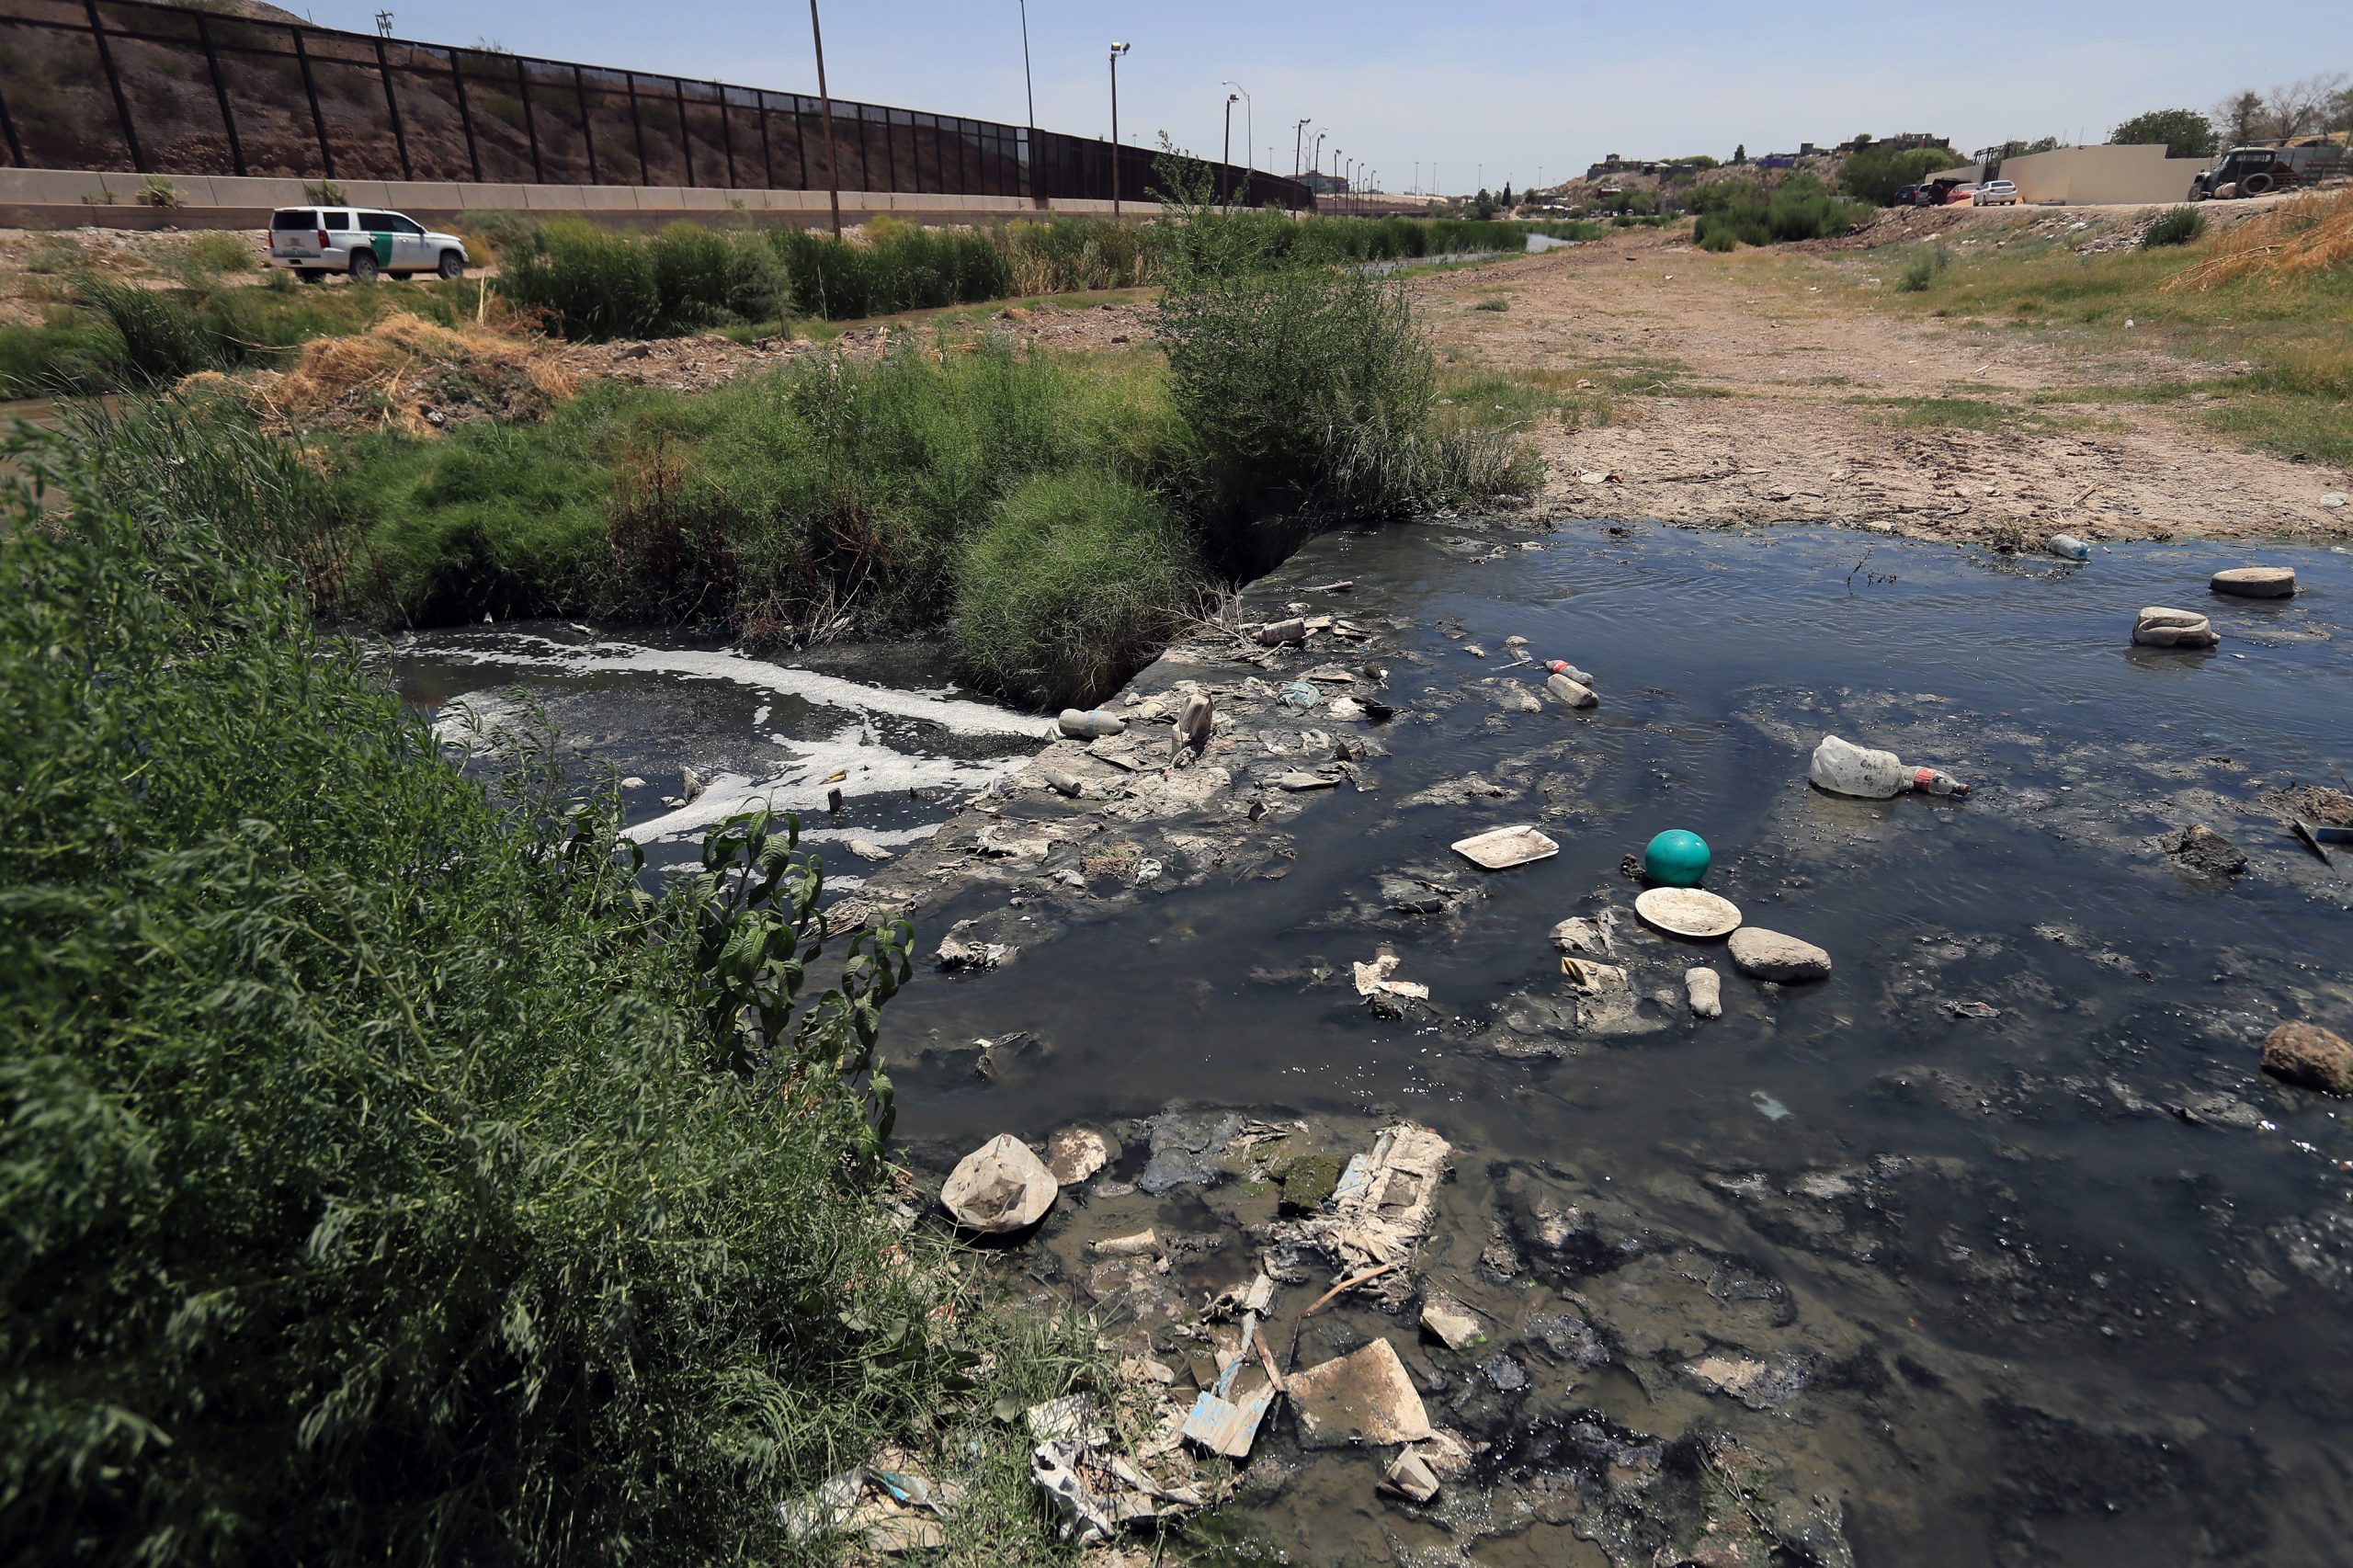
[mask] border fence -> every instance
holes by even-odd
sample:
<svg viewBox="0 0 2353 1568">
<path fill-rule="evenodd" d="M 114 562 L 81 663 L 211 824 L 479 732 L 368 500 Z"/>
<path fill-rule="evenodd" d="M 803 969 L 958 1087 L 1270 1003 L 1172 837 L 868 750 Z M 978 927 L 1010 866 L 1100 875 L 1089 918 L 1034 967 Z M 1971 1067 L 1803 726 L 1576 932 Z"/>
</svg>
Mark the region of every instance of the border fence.
<svg viewBox="0 0 2353 1568">
<path fill-rule="evenodd" d="M 810 96 L 515 55 L 485 46 L 452 47 L 131 0 L 0 0 L 0 133 L 9 164 L 25 168 L 400 180 L 823 190 L 829 185 L 823 100 Z M 1142 199 L 1153 183 L 1154 153 L 1056 131 L 832 98 L 838 188 L 850 191 L 1050 199 Z M 1312 208 L 1313 197 L 1301 182 L 1210 163 L 1221 200 Z"/>
</svg>

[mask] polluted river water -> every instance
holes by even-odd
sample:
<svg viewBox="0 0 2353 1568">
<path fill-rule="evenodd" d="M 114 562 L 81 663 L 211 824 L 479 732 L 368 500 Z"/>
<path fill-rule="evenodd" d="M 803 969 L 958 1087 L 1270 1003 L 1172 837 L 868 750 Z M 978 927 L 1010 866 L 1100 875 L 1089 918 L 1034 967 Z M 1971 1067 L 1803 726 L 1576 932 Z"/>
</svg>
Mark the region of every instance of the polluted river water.
<svg viewBox="0 0 2353 1568">
<path fill-rule="evenodd" d="M 2288 834 L 2279 790 L 2347 785 L 2353 557 L 2341 551 L 2109 545 L 2082 566 L 1820 529 L 1687 532 L 1636 524 L 1552 533 L 1466 519 L 1323 536 L 1245 597 L 1255 620 L 1302 602 L 1370 635 L 1247 657 L 1244 642 L 1175 650 L 1131 687 L 1146 698 L 1194 678 L 1233 715 L 1182 816 L 1123 816 L 1120 796 L 1157 778 L 1168 731 L 1140 722 L 1152 767 L 1069 800 L 1017 773 L 1043 726 L 945 692 L 929 656 L 850 653 L 801 670 L 551 631 L 446 633 L 400 653 L 403 686 L 418 701 L 540 699 L 585 757 L 650 780 L 629 802 L 656 862 L 689 860 L 698 822 L 661 801 L 681 763 L 717 778 L 710 795 L 808 808 L 865 751 L 872 779 L 823 831 L 893 846 L 925 960 L 952 926 L 975 919 L 1006 949 L 994 969 L 919 971 L 885 1022 L 909 1160 L 927 1184 L 991 1135 L 1098 1129 L 1114 1150 L 1098 1178 L 1068 1187 L 1017 1260 L 1040 1290 L 1104 1309 L 1107 1329 L 1178 1367 L 1202 1298 L 1271 1264 L 1281 1286 L 1268 1335 L 1292 1371 L 1386 1338 L 1439 1426 L 1477 1451 L 1427 1506 L 1375 1489 L 1394 1449 L 1315 1449 L 1279 1405 L 1222 1523 L 1307 1562 L 2077 1563 L 2344 1562 L 2353 1434 L 2353 1136 L 2336 1102 L 2263 1076 L 2260 1041 L 2282 1018 L 2353 1025 L 2353 859 L 2330 866 Z M 1396 1119 L 1433 1128 L 1453 1146 L 1436 1224 L 1398 1277 L 1297 1321 L 1336 1273 L 1269 1243 L 1280 1197 L 1252 1144 L 1287 1137 L 1342 1158 Z M 1682 942 L 1643 927 L 1621 864 L 1665 828 L 1696 831 L 1714 850 L 1705 887 L 1832 956 L 1827 980 L 1768 986 L 1736 971 L 1720 942 Z M 1808 787 L 1807 756 L 1831 733 L 1971 782 L 1968 798 L 1844 799 Z M 1608 930 L 1631 991 L 1613 1007 L 1580 994 L 1549 933 L 1579 915 Z M 1560 853 L 1512 870 L 1479 871 L 1448 846 L 1516 823 L 1539 825 Z M 1086 1241 L 1153 1228 L 1179 1244 L 1159 1278 L 1108 1278 Z M 2156 604 L 2211 616 L 2217 650 L 2132 648 L 2134 612 Z M 2255 561 L 2295 566 L 2303 591 L 2272 602 L 2209 597 L 2211 572 Z M 1430 1000 L 1372 1011 L 1349 977 L 1384 948 Z M 2241 875 L 2191 869 L 2161 839 L 2200 823 L 2245 852 Z M 1544 666 L 1516 653 L 1590 671 L 1601 705 L 1578 712 L 1541 699 Z M 1415 1319 L 1441 1291 L 1482 1325 L 1478 1343 L 1449 1349 Z M 1337 745 L 1352 754 L 1336 788 L 1286 790 L 1277 779 Z M 1722 1017 L 1691 1017 L 1682 976 L 1695 963 L 1721 975 Z M 1320 667 L 1314 707 L 1290 713 L 1264 696 Z M 1394 705 L 1385 723 L 1330 710 L 1335 690 Z M 1072 843 L 1025 850 L 1038 824 Z"/>
</svg>

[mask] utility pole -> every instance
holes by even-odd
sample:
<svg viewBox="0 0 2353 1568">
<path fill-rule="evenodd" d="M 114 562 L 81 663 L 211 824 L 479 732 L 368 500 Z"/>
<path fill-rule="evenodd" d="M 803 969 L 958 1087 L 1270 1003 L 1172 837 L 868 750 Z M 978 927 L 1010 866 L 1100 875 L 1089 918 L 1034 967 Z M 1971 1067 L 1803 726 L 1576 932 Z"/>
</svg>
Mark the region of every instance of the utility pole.
<svg viewBox="0 0 2353 1568">
<path fill-rule="evenodd" d="M 1248 154 L 1255 142 L 1255 104 L 1250 94 L 1236 82 L 1228 81 L 1222 84 L 1239 93 L 1245 105 L 1245 163 L 1249 161 Z M 1255 173 L 1255 165 L 1250 172 Z"/>
<path fill-rule="evenodd" d="M 1224 103 L 1224 119 L 1222 161 L 1230 166 L 1231 159 L 1231 105 L 1237 100 L 1238 95 L 1229 92 Z"/>
<path fill-rule="evenodd" d="M 1117 72 L 1118 58 L 1130 51 L 1130 43 L 1114 40 L 1109 45 L 1110 101 L 1111 108 L 1111 187 L 1115 222 L 1120 215 L 1120 145 L 1118 122 Z"/>
<path fill-rule="evenodd" d="M 827 152 L 828 187 L 833 234 L 838 239 L 842 233 L 839 195 L 838 165 L 833 116 L 824 58 L 817 0 L 810 0 L 813 33 Z"/>
<path fill-rule="evenodd" d="M 1298 177 L 1303 171 L 1303 137 L 1304 128 L 1312 121 L 1312 116 L 1297 121 L 1295 129 L 1294 178 Z"/>
</svg>

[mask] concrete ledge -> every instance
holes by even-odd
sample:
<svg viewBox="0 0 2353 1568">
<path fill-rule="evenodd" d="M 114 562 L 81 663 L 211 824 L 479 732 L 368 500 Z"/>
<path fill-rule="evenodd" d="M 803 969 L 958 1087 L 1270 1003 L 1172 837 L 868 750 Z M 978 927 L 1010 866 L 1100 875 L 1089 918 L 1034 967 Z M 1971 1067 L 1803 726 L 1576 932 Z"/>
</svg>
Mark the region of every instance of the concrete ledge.
<svg viewBox="0 0 2353 1568">
<path fill-rule="evenodd" d="M 576 214 L 595 223 L 654 225 L 673 220 L 720 222 L 741 211 L 814 226 L 831 222 L 825 191 L 405 181 L 341 180 L 347 204 L 400 210 L 432 224 L 461 232 L 468 217 L 498 210 Z M 0 224 L 35 228 L 105 227 L 140 230 L 261 227 L 276 208 L 313 205 L 298 178 L 201 175 L 166 176 L 183 199 L 176 209 L 139 205 L 142 176 L 122 173 L 0 168 Z M 1060 213 L 1109 217 L 1113 207 L 1108 200 L 844 190 L 839 196 L 845 223 L 881 214 L 918 223 L 950 224 Z M 1152 217 L 1154 208 L 1140 196 L 1122 203 L 1122 215 L 1137 221 Z"/>
</svg>

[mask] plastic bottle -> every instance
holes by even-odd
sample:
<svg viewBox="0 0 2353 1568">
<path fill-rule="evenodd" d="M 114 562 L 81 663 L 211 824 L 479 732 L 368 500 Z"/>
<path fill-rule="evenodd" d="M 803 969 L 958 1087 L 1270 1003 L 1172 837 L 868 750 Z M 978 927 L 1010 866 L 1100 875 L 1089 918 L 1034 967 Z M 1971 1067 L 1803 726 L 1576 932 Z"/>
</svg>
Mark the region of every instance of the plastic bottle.
<svg viewBox="0 0 2353 1568">
<path fill-rule="evenodd" d="M 1551 673 L 1566 676 L 1571 680 L 1590 688 L 1596 684 L 1592 676 L 1563 660 L 1554 659 L 1546 661 L 1544 667 Z"/>
<path fill-rule="evenodd" d="M 2087 561 L 2090 553 L 2088 544 L 2075 536 L 2063 533 L 2051 536 L 2045 543 L 2050 553 L 2071 561 L 2081 562 Z"/>
<path fill-rule="evenodd" d="M 1905 767 L 1892 752 L 1858 747 L 1832 734 L 1824 737 L 1811 757 L 1809 778 L 1813 785 L 1832 793 L 1868 799 L 1888 799 L 1907 791 L 1965 797 L 1970 786 L 1935 768 Z"/>
</svg>

